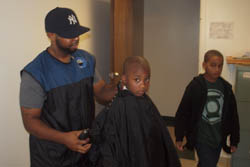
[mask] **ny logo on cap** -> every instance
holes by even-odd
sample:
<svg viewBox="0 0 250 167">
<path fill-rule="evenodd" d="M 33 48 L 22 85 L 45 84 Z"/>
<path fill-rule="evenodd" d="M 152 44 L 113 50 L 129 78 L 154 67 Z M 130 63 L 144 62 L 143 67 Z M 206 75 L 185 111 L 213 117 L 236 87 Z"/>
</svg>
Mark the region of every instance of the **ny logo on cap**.
<svg viewBox="0 0 250 167">
<path fill-rule="evenodd" d="M 68 16 L 68 19 L 71 25 L 74 24 L 78 23 L 77 22 L 76 17 L 72 14 Z"/>
</svg>

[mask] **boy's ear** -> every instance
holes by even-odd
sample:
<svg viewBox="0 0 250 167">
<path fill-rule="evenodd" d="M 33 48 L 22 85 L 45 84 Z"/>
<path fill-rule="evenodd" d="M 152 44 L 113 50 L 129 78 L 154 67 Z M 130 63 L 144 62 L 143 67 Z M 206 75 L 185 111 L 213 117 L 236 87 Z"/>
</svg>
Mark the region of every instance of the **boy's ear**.
<svg viewBox="0 0 250 167">
<path fill-rule="evenodd" d="M 205 70 L 206 66 L 206 63 L 204 61 L 202 64 L 203 69 Z"/>
<path fill-rule="evenodd" d="M 126 74 L 125 76 L 124 73 L 121 77 L 121 80 L 123 84 L 126 84 L 127 80 Z"/>
</svg>

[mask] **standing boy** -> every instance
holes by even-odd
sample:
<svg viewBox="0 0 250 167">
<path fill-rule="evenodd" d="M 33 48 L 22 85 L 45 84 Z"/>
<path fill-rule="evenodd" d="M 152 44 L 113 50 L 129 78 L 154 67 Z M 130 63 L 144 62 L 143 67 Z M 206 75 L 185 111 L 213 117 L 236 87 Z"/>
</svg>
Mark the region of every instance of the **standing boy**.
<svg viewBox="0 0 250 167">
<path fill-rule="evenodd" d="M 236 151 L 239 140 L 239 122 L 235 97 L 232 90 L 232 86 L 220 76 L 223 68 L 223 56 L 218 50 L 210 50 L 205 53 L 203 66 L 205 73 L 198 76 L 193 79 L 186 88 L 185 92 L 183 96 L 175 117 L 176 123 L 175 131 L 176 139 L 176 145 L 179 150 L 183 151 L 183 139 L 186 135 L 187 141 L 186 147 L 191 149 L 195 146 L 199 160 L 198 167 L 215 167 L 220 157 L 221 147 L 227 152 L 232 153 Z M 228 135 L 230 138 L 230 147 L 228 147 L 226 143 Z"/>
</svg>

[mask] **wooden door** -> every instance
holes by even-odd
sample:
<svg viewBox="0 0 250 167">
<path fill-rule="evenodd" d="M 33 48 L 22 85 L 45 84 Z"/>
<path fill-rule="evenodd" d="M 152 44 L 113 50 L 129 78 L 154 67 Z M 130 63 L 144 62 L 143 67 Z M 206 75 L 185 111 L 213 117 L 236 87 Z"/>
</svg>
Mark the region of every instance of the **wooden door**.
<svg viewBox="0 0 250 167">
<path fill-rule="evenodd" d="M 111 0 L 111 41 L 111 60 L 111 71 L 114 72 L 122 73 L 122 64 L 126 57 L 131 56 L 143 56 L 143 28 L 144 4 L 144 0 Z"/>
</svg>

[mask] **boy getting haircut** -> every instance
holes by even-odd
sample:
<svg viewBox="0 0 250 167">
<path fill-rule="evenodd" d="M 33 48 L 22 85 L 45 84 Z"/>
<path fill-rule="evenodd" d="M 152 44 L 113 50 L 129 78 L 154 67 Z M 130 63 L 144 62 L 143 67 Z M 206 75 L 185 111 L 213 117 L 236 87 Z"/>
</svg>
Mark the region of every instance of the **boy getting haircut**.
<svg viewBox="0 0 250 167">
<path fill-rule="evenodd" d="M 95 143 L 94 147 L 97 146 L 100 154 L 96 163 L 101 166 L 106 167 L 180 167 L 181 165 L 175 148 L 165 123 L 155 105 L 146 93 L 149 87 L 150 75 L 150 66 L 146 59 L 142 57 L 135 56 L 133 57 L 129 57 L 125 60 L 123 68 L 122 81 L 123 89 L 118 91 L 118 93 L 111 104 L 102 111 L 97 117 L 92 128 L 93 131 L 98 132 L 100 141 Z"/>
<path fill-rule="evenodd" d="M 123 64 L 123 74 L 126 74 L 129 69 L 130 66 L 134 64 L 135 65 L 138 67 L 142 67 L 143 69 L 149 73 L 149 76 L 151 72 L 150 70 L 150 66 L 148 62 L 144 57 L 138 56 L 132 56 L 127 58 L 126 58 Z"/>
</svg>

